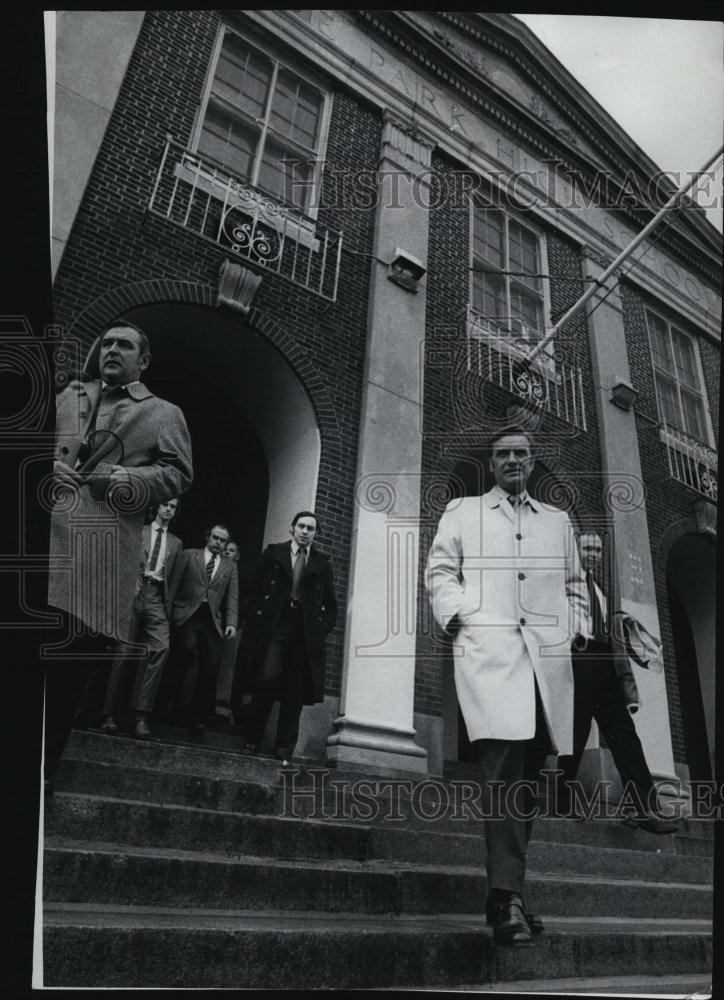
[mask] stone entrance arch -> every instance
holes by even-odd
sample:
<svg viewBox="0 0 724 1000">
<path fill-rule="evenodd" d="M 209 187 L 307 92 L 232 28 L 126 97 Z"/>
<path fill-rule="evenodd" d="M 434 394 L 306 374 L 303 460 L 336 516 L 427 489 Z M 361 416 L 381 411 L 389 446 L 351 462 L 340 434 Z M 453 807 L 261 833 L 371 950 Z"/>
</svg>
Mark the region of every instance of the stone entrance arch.
<svg viewBox="0 0 724 1000">
<path fill-rule="evenodd" d="M 300 379 L 283 355 L 244 321 L 207 308 L 175 304 L 155 304 L 125 311 L 127 317 L 147 331 L 152 345 L 152 363 L 145 380 L 151 389 L 181 406 L 188 420 L 194 449 L 195 480 L 185 507 L 208 511 L 205 520 L 225 520 L 242 543 L 247 533 L 255 537 L 255 560 L 263 544 L 288 538 L 290 520 L 296 510 L 314 507 L 321 450 L 321 437 L 314 406 Z M 240 479 L 238 469 L 246 469 L 246 476 Z M 203 544 L 189 538 L 185 544 Z"/>
<path fill-rule="evenodd" d="M 251 308 L 245 317 L 219 308 L 218 288 L 207 284 L 177 280 L 148 280 L 112 288 L 76 316 L 56 357 L 56 379 L 60 388 L 75 362 L 79 364 L 100 329 L 121 314 L 149 328 L 154 358 L 146 380 L 164 396 L 183 405 L 178 395 L 187 395 L 186 387 L 201 376 L 220 386 L 232 387 L 239 425 L 223 428 L 232 435 L 245 421 L 250 425 L 268 465 L 268 503 L 261 535 L 264 543 L 287 537 L 290 517 L 288 508 L 314 507 L 323 441 L 331 448 L 339 446 L 339 430 L 333 405 L 320 376 L 307 356 L 277 322 L 257 308 Z M 215 399 L 208 399 L 210 420 Z"/>
</svg>

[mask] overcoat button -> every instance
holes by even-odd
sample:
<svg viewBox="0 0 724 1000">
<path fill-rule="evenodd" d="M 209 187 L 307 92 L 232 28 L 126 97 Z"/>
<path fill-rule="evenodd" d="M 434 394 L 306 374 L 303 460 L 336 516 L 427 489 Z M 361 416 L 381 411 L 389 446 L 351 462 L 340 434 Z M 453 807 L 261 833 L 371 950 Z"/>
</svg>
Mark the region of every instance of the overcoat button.
<svg viewBox="0 0 724 1000">
<path fill-rule="evenodd" d="M 522 540 L 522 534 L 518 533 L 516 533 L 515 538 L 518 540 Z"/>
<path fill-rule="evenodd" d="M 522 617 L 520 619 L 520 624 L 521 626 L 525 626 L 526 624 L 526 619 Z"/>
<path fill-rule="evenodd" d="M 520 580 L 524 580 L 526 577 L 525 573 L 521 572 L 518 575 L 518 579 Z"/>
<path fill-rule="evenodd" d="M 256 613 L 257 615 L 261 615 L 262 613 L 261 609 L 260 611 L 259 609 Z"/>
</svg>

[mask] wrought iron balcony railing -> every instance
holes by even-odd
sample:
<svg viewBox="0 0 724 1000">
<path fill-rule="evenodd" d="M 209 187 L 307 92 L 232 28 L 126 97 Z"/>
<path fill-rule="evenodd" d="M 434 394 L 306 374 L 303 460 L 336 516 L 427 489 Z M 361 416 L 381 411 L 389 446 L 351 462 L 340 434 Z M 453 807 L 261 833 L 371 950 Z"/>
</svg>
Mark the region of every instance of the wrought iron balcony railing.
<svg viewBox="0 0 724 1000">
<path fill-rule="evenodd" d="M 671 477 L 684 484 L 712 501 L 717 503 L 718 487 L 718 461 L 716 452 L 707 446 L 669 424 L 662 424 L 660 428 L 660 438 L 666 445 Z"/>
<path fill-rule="evenodd" d="M 267 272 L 272 272 L 331 301 L 336 301 L 343 233 L 324 226 L 293 208 L 284 205 L 263 192 L 240 181 L 169 138 L 164 149 L 149 205 L 150 211 L 190 231 Z"/>
<path fill-rule="evenodd" d="M 581 369 L 554 355 L 541 354 L 528 366 L 522 361 L 534 342 L 492 325 L 470 307 L 467 311 L 467 369 L 504 389 L 524 402 L 553 414 L 583 431 L 587 430 L 585 404 Z"/>
</svg>

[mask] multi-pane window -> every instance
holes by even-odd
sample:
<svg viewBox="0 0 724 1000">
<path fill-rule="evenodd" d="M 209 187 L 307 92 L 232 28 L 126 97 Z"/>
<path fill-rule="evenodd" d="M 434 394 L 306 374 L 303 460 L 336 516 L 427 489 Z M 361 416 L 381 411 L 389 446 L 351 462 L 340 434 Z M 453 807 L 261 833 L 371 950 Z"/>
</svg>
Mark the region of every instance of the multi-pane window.
<svg viewBox="0 0 724 1000">
<path fill-rule="evenodd" d="M 234 176 L 264 190 L 279 200 L 303 210 L 307 209 L 312 201 L 320 151 L 324 101 L 323 92 L 267 54 L 227 29 L 224 35 L 209 93 L 198 142 L 198 152 L 205 158 L 225 168 Z"/>
<path fill-rule="evenodd" d="M 706 444 L 711 443 L 708 429 L 705 393 L 701 379 L 696 345 L 693 338 L 651 311 L 645 310 L 654 365 L 655 382 L 660 415 L 663 422 Z"/>
<path fill-rule="evenodd" d="M 513 340 L 533 341 L 543 338 L 545 330 L 545 303 L 542 278 L 542 256 L 541 241 L 539 235 L 498 209 L 485 208 L 476 204 L 473 213 L 473 249 L 472 308 L 487 327 L 498 330 L 503 335 L 510 333 Z"/>
</svg>

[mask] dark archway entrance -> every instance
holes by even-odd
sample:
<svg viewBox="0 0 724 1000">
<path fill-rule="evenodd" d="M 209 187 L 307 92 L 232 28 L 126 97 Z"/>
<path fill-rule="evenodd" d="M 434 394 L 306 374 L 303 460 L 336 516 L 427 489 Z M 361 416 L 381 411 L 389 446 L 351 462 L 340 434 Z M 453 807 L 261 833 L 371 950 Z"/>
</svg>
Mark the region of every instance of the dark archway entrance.
<svg viewBox="0 0 724 1000">
<path fill-rule="evenodd" d="M 284 358 L 266 339 L 236 318 L 202 306 L 158 304 L 127 311 L 128 317 L 148 332 L 152 349 L 152 363 L 144 378 L 151 389 L 180 406 L 186 416 L 192 439 L 195 483 L 183 498 L 176 528 L 186 547 L 202 547 L 206 527 L 215 522 L 225 523 L 240 546 L 242 564 L 254 566 L 265 543 L 288 538 L 289 524 L 295 510 L 311 506 L 315 498 L 320 451 L 320 438 L 314 410 L 301 382 Z"/>
</svg>

